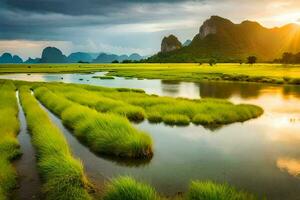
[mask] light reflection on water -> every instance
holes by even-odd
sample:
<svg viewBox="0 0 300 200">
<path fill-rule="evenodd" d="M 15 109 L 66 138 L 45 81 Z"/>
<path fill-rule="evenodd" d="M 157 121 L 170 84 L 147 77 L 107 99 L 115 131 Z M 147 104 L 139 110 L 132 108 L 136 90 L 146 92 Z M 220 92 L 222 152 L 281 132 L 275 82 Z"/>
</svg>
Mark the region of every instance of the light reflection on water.
<svg viewBox="0 0 300 200">
<path fill-rule="evenodd" d="M 258 105 L 264 108 L 265 112 L 260 118 L 241 123 L 236 123 L 211 131 L 200 126 L 176 127 L 166 126 L 162 124 L 152 125 L 146 122 L 136 125 L 141 129 L 148 131 L 152 136 L 155 142 L 154 156 L 150 163 L 138 167 L 121 165 L 105 159 L 94 161 L 85 162 L 86 168 L 92 168 L 108 178 L 123 174 L 130 174 L 155 186 L 159 191 L 170 195 L 187 190 L 188 182 L 192 179 L 211 179 L 221 182 L 228 182 L 238 187 L 259 194 L 266 194 L 269 199 L 300 199 L 300 181 L 299 177 L 300 161 L 300 86 L 282 86 L 259 84 L 220 82 L 209 82 L 195 83 L 154 80 L 143 80 L 118 78 L 111 80 L 92 79 L 95 74 L 33 74 L 29 75 L 23 74 L 15 75 L 9 74 L 0 77 L 20 80 L 41 81 L 59 81 L 70 83 L 91 84 L 112 87 L 120 87 L 139 88 L 143 89 L 148 93 L 166 96 L 194 98 L 214 97 L 227 99 L 236 103 L 249 103 Z M 95 75 L 105 74 L 102 72 Z"/>
</svg>

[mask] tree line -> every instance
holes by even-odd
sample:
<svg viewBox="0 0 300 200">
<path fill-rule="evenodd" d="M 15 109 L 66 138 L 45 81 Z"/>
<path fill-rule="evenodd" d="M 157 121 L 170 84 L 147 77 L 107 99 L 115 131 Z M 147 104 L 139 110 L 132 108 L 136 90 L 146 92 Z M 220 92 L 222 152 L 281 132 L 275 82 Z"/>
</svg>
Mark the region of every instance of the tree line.
<svg viewBox="0 0 300 200">
<path fill-rule="evenodd" d="M 295 54 L 289 52 L 285 52 L 280 59 L 275 59 L 274 62 L 276 63 L 280 62 L 278 63 L 293 64 L 300 64 L 300 52 Z"/>
</svg>

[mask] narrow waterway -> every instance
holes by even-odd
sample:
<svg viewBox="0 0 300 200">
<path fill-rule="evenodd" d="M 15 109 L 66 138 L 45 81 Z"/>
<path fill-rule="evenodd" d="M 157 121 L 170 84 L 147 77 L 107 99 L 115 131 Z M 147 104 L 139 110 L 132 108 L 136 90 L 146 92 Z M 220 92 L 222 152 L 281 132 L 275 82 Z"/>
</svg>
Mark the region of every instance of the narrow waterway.
<svg viewBox="0 0 300 200">
<path fill-rule="evenodd" d="M 19 159 L 14 162 L 15 167 L 16 167 L 19 179 L 18 182 L 18 187 L 14 193 L 13 199 L 20 200 L 28 200 L 39 199 L 40 195 L 41 183 L 39 177 L 37 168 L 37 164 L 35 155 L 35 151 L 31 143 L 31 139 L 28 131 L 25 117 L 24 113 L 19 101 L 19 97 L 18 92 L 16 94 L 18 102 L 19 113 L 18 115 L 20 123 L 20 131 L 18 136 L 18 140 L 20 144 L 20 148 L 22 153 L 22 155 Z"/>
</svg>

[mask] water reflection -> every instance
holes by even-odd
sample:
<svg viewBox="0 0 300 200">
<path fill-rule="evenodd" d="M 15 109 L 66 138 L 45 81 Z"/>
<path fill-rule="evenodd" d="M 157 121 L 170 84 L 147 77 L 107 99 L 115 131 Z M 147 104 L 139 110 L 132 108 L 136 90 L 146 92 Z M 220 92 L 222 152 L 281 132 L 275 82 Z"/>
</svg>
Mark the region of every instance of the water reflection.
<svg viewBox="0 0 300 200">
<path fill-rule="evenodd" d="M 280 170 L 285 171 L 286 171 L 293 176 L 300 178 L 300 160 L 295 159 L 291 158 L 279 158 L 277 161 L 277 165 Z"/>
<path fill-rule="evenodd" d="M 201 98 L 210 97 L 221 98 L 226 99 L 230 98 L 235 95 L 239 96 L 244 99 L 253 98 L 255 98 L 259 96 L 261 91 L 265 86 L 261 84 L 237 83 L 229 82 L 213 82 L 208 81 L 200 83 L 199 82 L 198 88 L 199 86 L 200 94 Z"/>
</svg>

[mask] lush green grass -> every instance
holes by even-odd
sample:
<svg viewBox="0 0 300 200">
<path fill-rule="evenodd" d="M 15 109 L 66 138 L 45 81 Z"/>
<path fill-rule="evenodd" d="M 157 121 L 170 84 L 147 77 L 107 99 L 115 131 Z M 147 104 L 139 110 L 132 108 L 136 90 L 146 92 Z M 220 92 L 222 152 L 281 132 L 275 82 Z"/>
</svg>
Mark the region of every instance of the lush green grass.
<svg viewBox="0 0 300 200">
<path fill-rule="evenodd" d="M 45 111 L 40 106 L 30 91 L 29 87 L 23 86 L 20 90 L 20 99 L 25 113 L 28 126 L 32 136 L 32 143 L 37 151 L 38 165 L 39 172 L 43 181 L 43 191 L 46 199 L 51 200 L 74 200 L 91 199 L 87 191 L 88 185 L 89 185 L 83 169 L 81 161 L 74 158 L 67 143 L 61 131 L 54 125 Z"/>
<path fill-rule="evenodd" d="M 103 200 L 120 200 L 118 199 L 127 200 L 160 200 L 165 199 L 188 200 L 257 200 L 257 197 L 249 193 L 242 191 L 240 191 L 231 186 L 227 184 L 221 184 L 215 183 L 211 181 L 191 181 L 188 192 L 182 196 L 177 196 L 173 198 L 167 198 L 159 196 L 157 192 L 150 186 L 146 184 L 138 182 L 130 177 L 121 177 L 114 179 L 109 183 L 108 183 L 104 192 Z"/>
<path fill-rule="evenodd" d="M 102 71 L 108 71 L 107 76 L 119 76 L 131 78 L 135 77 L 141 79 L 145 78 L 152 79 L 172 80 L 183 81 L 193 81 L 197 82 L 205 80 L 221 80 L 240 81 L 255 82 L 279 84 L 300 84 L 300 65 L 265 64 L 256 64 L 252 65 L 246 64 L 217 64 L 213 66 L 209 66 L 208 64 L 188 63 L 158 64 L 152 64 L 139 63 L 137 64 L 10 64 L 12 65 L 4 64 L 0 65 L 0 73 L 36 73 L 40 72 L 51 73 L 76 73 Z"/>
<path fill-rule="evenodd" d="M 104 195 L 103 200 L 151 200 L 157 200 L 159 199 L 158 195 L 154 189 L 150 186 L 146 184 L 137 182 L 137 181 L 132 178 L 128 177 L 122 177 L 112 180 L 106 187 L 106 189 Z"/>
<path fill-rule="evenodd" d="M 16 97 L 15 87 L 11 81 L 7 81 L 5 82 L 0 82 L 0 138 L 1 136 L 0 143 L 0 199 L 3 200 L 8 199 L 9 193 L 10 195 L 11 190 L 15 188 L 17 183 L 17 175 L 15 170 L 11 163 L 11 161 L 21 155 L 19 144 L 16 138 L 19 130 L 18 112 L 18 108 L 17 104 Z"/>
<path fill-rule="evenodd" d="M 210 125 L 221 125 L 236 122 L 241 122 L 260 116 L 263 112 L 262 108 L 252 105 L 244 105 L 246 104 L 235 105 L 225 100 L 210 99 L 194 100 L 166 97 L 160 97 L 134 91 L 124 91 L 120 92 L 118 89 L 114 89 L 94 86 L 84 85 L 60 84 L 48 84 L 48 86 L 52 91 L 73 101 L 93 108 L 102 113 L 114 113 L 122 115 L 133 121 L 140 121 L 147 117 L 150 122 L 158 123 L 163 122 L 169 125 L 188 125 L 191 121 L 195 124 Z"/>
<path fill-rule="evenodd" d="M 257 198 L 253 195 L 242 191 L 238 191 L 233 187 L 230 186 L 226 184 L 217 184 L 213 182 L 209 181 L 204 182 L 198 181 L 192 181 L 187 195 L 187 200 L 256 200 Z"/>
<path fill-rule="evenodd" d="M 152 157 L 152 140 L 149 135 L 134 128 L 126 118 L 112 113 L 100 113 L 95 110 L 70 101 L 63 97 L 55 94 L 43 86 L 39 88 L 35 89 L 35 95 L 44 105 L 60 117 L 66 126 L 74 130 L 75 136 L 88 145 L 90 149 L 94 151 L 94 152 L 122 157 L 137 158 Z"/>
<path fill-rule="evenodd" d="M 112 76 L 94 76 L 91 78 L 105 79 L 116 79 Z"/>
</svg>

